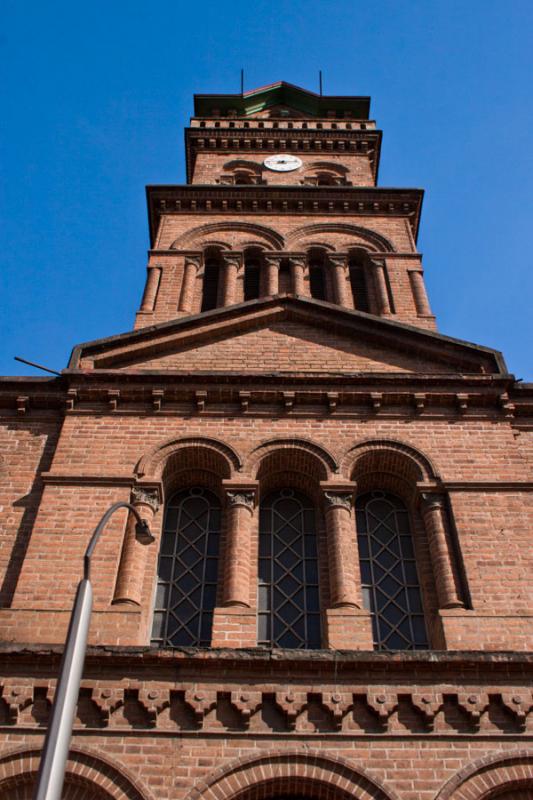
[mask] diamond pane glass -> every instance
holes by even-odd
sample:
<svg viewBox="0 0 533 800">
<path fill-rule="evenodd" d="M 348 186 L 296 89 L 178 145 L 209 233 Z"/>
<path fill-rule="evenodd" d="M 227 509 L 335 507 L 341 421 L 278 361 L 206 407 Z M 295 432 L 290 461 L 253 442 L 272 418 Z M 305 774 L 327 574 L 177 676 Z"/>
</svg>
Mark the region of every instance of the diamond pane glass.
<svg viewBox="0 0 533 800">
<path fill-rule="evenodd" d="M 212 613 L 215 604 L 218 568 L 218 549 L 220 525 L 220 506 L 217 497 L 206 489 L 195 487 L 175 494 L 168 503 L 166 508 L 158 570 L 158 579 L 152 636 L 152 644 L 163 647 L 194 646 L 209 646 L 211 641 Z"/>
<path fill-rule="evenodd" d="M 407 509 L 399 498 L 376 490 L 357 499 L 356 522 L 359 549 L 363 596 L 366 607 L 372 612 L 374 641 L 375 647 L 380 650 L 423 649 L 428 647 L 421 595 Z"/>
<path fill-rule="evenodd" d="M 258 598 L 259 617 L 258 622 L 258 643 L 262 646 L 312 649 L 321 647 L 319 603 L 318 570 L 314 508 L 307 498 L 296 490 L 284 489 L 269 495 L 262 505 L 260 515 L 260 552 Z"/>
</svg>

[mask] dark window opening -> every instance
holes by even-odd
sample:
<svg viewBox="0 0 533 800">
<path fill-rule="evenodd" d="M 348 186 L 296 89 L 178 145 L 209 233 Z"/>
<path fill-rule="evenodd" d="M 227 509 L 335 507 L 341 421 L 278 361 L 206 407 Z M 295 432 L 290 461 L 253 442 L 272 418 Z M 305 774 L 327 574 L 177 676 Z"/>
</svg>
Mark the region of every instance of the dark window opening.
<svg viewBox="0 0 533 800">
<path fill-rule="evenodd" d="M 218 290 L 220 271 L 220 266 L 218 261 L 214 259 L 208 259 L 205 264 L 203 286 L 201 311 L 207 311 L 217 307 L 218 299 Z"/>
<path fill-rule="evenodd" d="M 364 265 L 354 263 L 350 263 L 349 268 L 349 275 L 353 300 L 354 306 L 355 309 L 365 312 L 369 312 L 369 308 L 368 295 Z"/>
<path fill-rule="evenodd" d="M 317 543 L 314 508 L 308 499 L 296 490 L 283 489 L 268 496 L 261 505 L 259 529 L 258 635 L 258 644 L 263 646 L 308 649 L 321 648 L 321 642 Z"/>
<path fill-rule="evenodd" d="M 198 646 L 210 647 L 213 611 L 216 604 L 220 523 L 220 504 L 216 495 L 201 487 L 195 487 L 176 493 L 169 501 L 166 507 L 158 566 L 158 577 L 152 635 L 152 644 L 163 647 Z"/>
<path fill-rule="evenodd" d="M 279 286 L 278 290 L 280 294 L 286 293 L 290 293 L 292 290 L 292 286 L 290 264 L 289 260 L 282 260 L 280 265 L 279 272 Z"/>
<path fill-rule="evenodd" d="M 245 263 L 244 280 L 244 300 L 258 299 L 260 295 L 260 282 L 261 272 L 259 263 L 255 261 L 248 261 Z"/>
<path fill-rule="evenodd" d="M 312 263 L 309 268 L 311 297 L 321 300 L 326 300 L 326 292 L 324 268 L 322 264 Z"/>
<path fill-rule="evenodd" d="M 408 510 L 400 499 L 383 491 L 374 491 L 358 498 L 356 505 L 356 524 L 364 605 L 372 614 L 374 645 L 377 650 L 412 650 L 427 649 L 428 643 L 423 608 Z"/>
</svg>

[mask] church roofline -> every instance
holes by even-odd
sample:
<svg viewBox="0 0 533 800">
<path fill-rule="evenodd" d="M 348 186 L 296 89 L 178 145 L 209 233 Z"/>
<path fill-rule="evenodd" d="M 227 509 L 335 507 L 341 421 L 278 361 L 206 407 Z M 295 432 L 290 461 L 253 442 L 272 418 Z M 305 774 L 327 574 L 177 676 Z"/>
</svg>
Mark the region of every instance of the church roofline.
<svg viewBox="0 0 533 800">
<path fill-rule="evenodd" d="M 248 116 L 277 105 L 285 105 L 315 117 L 326 117 L 328 111 L 350 112 L 357 119 L 369 120 L 370 106 L 370 96 L 347 96 L 321 95 L 286 82 L 281 81 L 239 94 L 194 94 L 194 116 L 212 116 L 213 108 L 223 111 L 231 110 L 236 112 L 238 116 Z"/>
<path fill-rule="evenodd" d="M 221 320 L 250 311 L 282 305 L 309 311 L 313 310 L 332 315 L 337 325 L 345 325 L 357 328 L 363 326 L 375 335 L 381 333 L 381 337 L 401 335 L 414 346 L 424 350 L 433 350 L 444 346 L 461 361 L 472 363 L 482 360 L 492 364 L 493 368 L 485 373 L 501 376 L 508 374 L 503 354 L 497 350 L 465 341 L 436 332 L 423 329 L 401 322 L 354 310 L 346 309 L 327 302 L 305 297 L 288 295 L 277 295 L 241 303 L 167 321 L 128 332 L 79 344 L 74 347 L 68 365 L 68 369 L 76 369 L 82 357 L 87 351 L 102 352 L 116 344 L 135 343 L 148 339 L 154 335 L 177 329 L 193 328 L 204 320 L 208 321 Z"/>
</svg>

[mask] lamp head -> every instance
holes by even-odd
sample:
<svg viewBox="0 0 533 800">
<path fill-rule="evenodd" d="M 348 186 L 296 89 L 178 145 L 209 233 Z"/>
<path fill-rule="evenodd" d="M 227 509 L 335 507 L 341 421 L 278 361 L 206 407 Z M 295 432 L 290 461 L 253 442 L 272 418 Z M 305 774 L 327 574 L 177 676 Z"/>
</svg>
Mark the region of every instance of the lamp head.
<svg viewBox="0 0 533 800">
<path fill-rule="evenodd" d="M 151 532 L 147 521 L 143 519 L 136 522 L 136 537 L 140 542 L 144 544 L 148 544 L 152 543 L 155 539 Z"/>
</svg>

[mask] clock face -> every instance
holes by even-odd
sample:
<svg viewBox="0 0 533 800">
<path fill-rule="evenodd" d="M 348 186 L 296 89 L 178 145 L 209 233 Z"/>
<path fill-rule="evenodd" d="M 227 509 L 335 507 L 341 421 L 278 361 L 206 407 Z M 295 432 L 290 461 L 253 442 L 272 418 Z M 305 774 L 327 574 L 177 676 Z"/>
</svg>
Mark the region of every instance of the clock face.
<svg viewBox="0 0 533 800">
<path fill-rule="evenodd" d="M 302 166 L 302 161 L 295 156 L 287 154 L 278 154 L 267 157 L 264 161 L 264 166 L 273 171 L 286 172 L 295 170 Z"/>
</svg>

